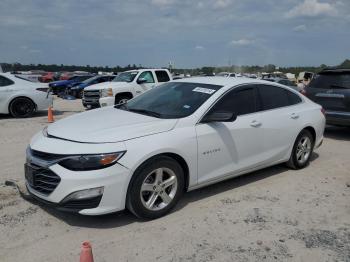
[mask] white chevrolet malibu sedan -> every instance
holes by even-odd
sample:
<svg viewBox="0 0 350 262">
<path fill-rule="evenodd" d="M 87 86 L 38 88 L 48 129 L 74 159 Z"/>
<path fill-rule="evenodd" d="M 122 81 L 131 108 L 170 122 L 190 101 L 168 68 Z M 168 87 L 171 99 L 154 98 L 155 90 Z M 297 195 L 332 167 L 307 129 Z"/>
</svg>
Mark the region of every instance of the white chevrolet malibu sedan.
<svg viewBox="0 0 350 262">
<path fill-rule="evenodd" d="M 313 149 L 322 144 L 325 120 L 322 108 L 297 92 L 285 86 L 260 80 L 239 78 L 203 77 L 175 81 L 164 84 L 120 105 L 89 111 L 68 117 L 51 125 L 33 137 L 27 150 L 27 161 L 25 165 L 26 184 L 29 192 L 40 201 L 64 210 L 74 211 L 86 215 L 98 215 L 122 210 L 126 208 L 139 217 L 151 219 L 163 216 L 171 210 L 185 192 L 283 162 L 295 170 L 308 166 Z"/>
</svg>

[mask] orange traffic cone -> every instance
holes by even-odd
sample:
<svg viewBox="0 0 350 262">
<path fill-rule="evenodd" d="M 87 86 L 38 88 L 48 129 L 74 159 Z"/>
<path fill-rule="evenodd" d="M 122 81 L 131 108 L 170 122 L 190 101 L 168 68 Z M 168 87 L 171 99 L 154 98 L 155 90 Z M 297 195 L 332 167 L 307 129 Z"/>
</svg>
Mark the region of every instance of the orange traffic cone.
<svg viewBox="0 0 350 262">
<path fill-rule="evenodd" d="M 48 111 L 48 121 L 49 123 L 53 123 L 54 122 L 54 118 L 53 113 L 52 106 L 49 106 Z"/>
<path fill-rule="evenodd" d="M 86 241 L 82 243 L 80 257 L 80 262 L 92 262 L 94 261 L 92 252 L 92 248 L 90 242 Z"/>
</svg>

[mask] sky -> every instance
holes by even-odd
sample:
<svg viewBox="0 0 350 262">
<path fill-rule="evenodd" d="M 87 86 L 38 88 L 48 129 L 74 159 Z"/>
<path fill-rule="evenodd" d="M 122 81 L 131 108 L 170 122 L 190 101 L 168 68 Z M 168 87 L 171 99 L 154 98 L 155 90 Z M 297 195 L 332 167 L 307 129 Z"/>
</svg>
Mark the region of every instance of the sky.
<svg viewBox="0 0 350 262">
<path fill-rule="evenodd" d="M 0 0 L 0 62 L 12 63 L 16 62 L 25 63 L 92 65 L 112 66 L 134 64 L 153 67 L 167 66 L 170 60 L 176 68 L 190 68 L 206 66 L 243 65 L 257 65 L 274 64 L 278 66 L 317 66 L 321 64 L 337 65 L 350 56 L 350 0 L 163 0 L 24 0 Z"/>
</svg>

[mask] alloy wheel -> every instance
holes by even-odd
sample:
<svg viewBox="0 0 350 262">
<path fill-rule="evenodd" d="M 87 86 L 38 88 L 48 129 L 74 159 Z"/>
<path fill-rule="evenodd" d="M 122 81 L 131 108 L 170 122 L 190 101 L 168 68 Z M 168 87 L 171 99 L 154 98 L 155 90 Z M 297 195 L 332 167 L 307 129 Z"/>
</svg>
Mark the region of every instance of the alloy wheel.
<svg viewBox="0 0 350 262">
<path fill-rule="evenodd" d="M 299 141 L 296 151 L 296 157 L 297 161 L 301 164 L 304 164 L 308 159 L 311 153 L 312 148 L 312 144 L 310 138 L 307 136 L 303 136 Z"/>
<path fill-rule="evenodd" d="M 171 169 L 167 168 L 158 168 L 149 173 L 144 180 L 141 187 L 140 193 L 141 201 L 144 207 L 149 210 L 153 211 L 160 210 L 164 208 L 170 204 L 173 200 L 175 196 L 177 190 L 178 184 L 177 178 L 175 174 Z"/>
</svg>

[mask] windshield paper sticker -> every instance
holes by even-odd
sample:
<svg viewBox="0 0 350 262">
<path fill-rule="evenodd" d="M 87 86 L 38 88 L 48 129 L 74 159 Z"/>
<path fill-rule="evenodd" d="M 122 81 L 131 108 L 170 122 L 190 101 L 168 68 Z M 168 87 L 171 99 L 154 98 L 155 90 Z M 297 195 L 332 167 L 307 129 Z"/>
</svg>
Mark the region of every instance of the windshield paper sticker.
<svg viewBox="0 0 350 262">
<path fill-rule="evenodd" d="M 217 90 L 205 88 L 200 87 L 197 87 L 191 91 L 198 92 L 209 94 L 212 94 Z"/>
</svg>

